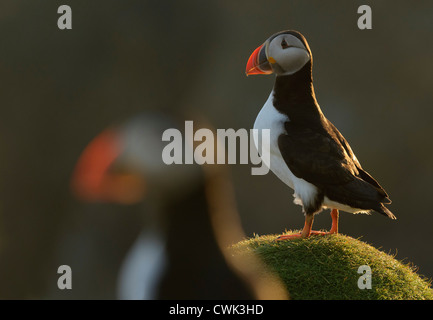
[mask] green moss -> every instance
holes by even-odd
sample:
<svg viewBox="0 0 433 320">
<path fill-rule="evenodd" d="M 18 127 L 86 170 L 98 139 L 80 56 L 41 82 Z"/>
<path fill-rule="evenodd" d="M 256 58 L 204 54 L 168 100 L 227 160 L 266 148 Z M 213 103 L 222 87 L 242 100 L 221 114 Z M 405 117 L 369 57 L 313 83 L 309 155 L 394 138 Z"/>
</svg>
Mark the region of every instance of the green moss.
<svg viewBox="0 0 433 320">
<path fill-rule="evenodd" d="M 313 236 L 308 239 L 297 239 L 285 241 L 275 241 L 276 235 L 257 236 L 240 242 L 232 246 L 233 254 L 240 255 L 256 253 L 270 269 L 277 273 L 287 288 L 292 299 L 315 299 L 319 300 L 350 299 L 362 300 L 397 299 L 411 300 L 418 299 L 433 299 L 433 292 L 429 281 L 416 273 L 413 267 L 397 260 L 392 256 L 381 251 L 362 241 L 339 234 L 337 235 Z M 362 264 L 371 267 L 371 289 L 359 289 L 358 280 L 362 274 L 358 274 L 358 269 Z"/>
</svg>

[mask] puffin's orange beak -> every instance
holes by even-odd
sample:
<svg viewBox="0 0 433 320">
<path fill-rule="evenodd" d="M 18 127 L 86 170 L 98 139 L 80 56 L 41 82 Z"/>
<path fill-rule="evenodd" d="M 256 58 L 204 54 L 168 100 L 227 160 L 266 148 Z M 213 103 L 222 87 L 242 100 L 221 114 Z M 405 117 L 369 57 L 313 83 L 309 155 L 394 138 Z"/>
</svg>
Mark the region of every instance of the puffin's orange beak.
<svg viewBox="0 0 433 320">
<path fill-rule="evenodd" d="M 249 59 L 247 63 L 246 70 L 246 75 L 263 74 L 269 74 L 273 73 L 272 68 L 267 58 L 265 50 L 267 44 L 263 44 L 254 50 Z"/>
<path fill-rule="evenodd" d="M 122 147 L 115 130 L 106 130 L 94 138 L 91 142 L 84 150 L 77 163 L 71 181 L 71 187 L 74 194 L 79 200 L 86 202 L 103 202 L 125 204 L 131 204 L 139 202 L 143 198 L 145 189 L 144 180 L 136 174 L 130 173 L 114 173 L 109 171 L 122 152 Z"/>
</svg>

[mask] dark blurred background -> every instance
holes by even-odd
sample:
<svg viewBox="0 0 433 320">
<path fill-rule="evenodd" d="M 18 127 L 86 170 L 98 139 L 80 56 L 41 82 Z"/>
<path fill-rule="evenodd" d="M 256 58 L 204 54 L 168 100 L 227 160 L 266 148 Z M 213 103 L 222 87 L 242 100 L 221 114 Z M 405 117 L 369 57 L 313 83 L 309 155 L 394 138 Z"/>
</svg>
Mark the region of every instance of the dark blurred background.
<svg viewBox="0 0 433 320">
<path fill-rule="evenodd" d="M 431 148 L 433 105 L 432 85 L 433 81 L 433 4 L 429 1 L 267 1 L 128 1 L 92 1 L 2 0 L 0 7 L 0 298 L 111 298 L 114 284 L 103 276 L 116 272 L 117 262 L 90 260 L 102 252 L 118 261 L 137 236 L 139 228 L 135 227 L 139 209 L 134 206 L 83 205 L 70 194 L 69 179 L 80 153 L 90 140 L 108 126 L 127 119 L 143 110 L 159 110 L 168 113 L 182 113 L 190 110 L 207 117 L 215 128 L 251 128 L 273 85 L 274 76 L 245 78 L 244 70 L 249 55 L 273 33 L 286 29 L 300 30 L 308 40 L 314 56 L 313 72 L 317 98 L 325 114 L 340 130 L 350 143 L 364 167 L 385 187 L 394 203 L 389 207 L 399 220 L 393 222 L 377 214 L 371 216 L 342 214 L 340 220 L 340 232 L 361 239 L 418 267 L 421 274 L 433 278 L 433 258 L 429 236 L 433 226 L 433 216 L 430 206 L 433 154 Z M 247 235 L 277 233 L 302 227 L 304 218 L 300 207 L 293 204 L 292 191 L 271 173 L 265 176 L 251 176 L 249 165 L 232 165 L 231 170 L 243 226 Z M 71 265 L 73 272 L 73 289 L 62 293 L 57 288 L 57 267 L 62 264 Z M 357 29 L 357 8 L 363 4 L 370 4 L 373 14 L 373 30 Z M 64 3 L 72 7 L 72 30 L 59 30 L 57 8 Z M 328 212 L 323 212 L 315 219 L 315 227 L 329 229 L 331 221 Z"/>
</svg>

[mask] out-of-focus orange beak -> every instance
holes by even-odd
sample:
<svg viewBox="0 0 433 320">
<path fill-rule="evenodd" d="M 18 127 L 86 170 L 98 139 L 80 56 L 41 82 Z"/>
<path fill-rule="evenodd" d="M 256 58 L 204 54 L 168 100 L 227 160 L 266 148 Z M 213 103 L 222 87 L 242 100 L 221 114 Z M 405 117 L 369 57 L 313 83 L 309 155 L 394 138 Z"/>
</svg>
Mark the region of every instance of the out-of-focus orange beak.
<svg viewBox="0 0 433 320">
<path fill-rule="evenodd" d="M 246 75 L 263 74 L 270 74 L 273 72 L 270 64 L 266 56 L 265 49 L 266 45 L 264 44 L 254 50 L 249 59 L 247 63 L 246 70 Z"/>
<path fill-rule="evenodd" d="M 115 130 L 106 130 L 94 138 L 91 142 L 84 150 L 77 163 L 71 181 L 71 187 L 74 194 L 79 200 L 86 202 L 103 202 L 125 204 L 131 204 L 136 203 L 143 199 L 145 189 L 144 180 L 136 174 L 130 173 L 114 173 L 110 172 L 110 168 L 122 152 L 122 147 Z"/>
</svg>

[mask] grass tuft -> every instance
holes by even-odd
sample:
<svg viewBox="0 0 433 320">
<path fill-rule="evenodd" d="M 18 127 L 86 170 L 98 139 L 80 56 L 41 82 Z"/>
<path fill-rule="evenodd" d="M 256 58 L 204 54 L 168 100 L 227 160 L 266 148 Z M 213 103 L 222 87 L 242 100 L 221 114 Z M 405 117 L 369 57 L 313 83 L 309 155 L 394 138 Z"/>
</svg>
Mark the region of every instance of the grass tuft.
<svg viewBox="0 0 433 320">
<path fill-rule="evenodd" d="M 394 255 L 387 254 L 362 241 L 340 234 L 323 236 L 313 236 L 307 239 L 296 239 L 285 241 L 275 241 L 278 235 L 267 235 L 261 236 L 255 235 L 232 246 L 231 249 L 234 255 L 241 255 L 257 254 L 269 268 L 279 276 L 286 287 L 291 299 L 334 300 L 418 300 L 433 299 L 433 291 L 431 287 L 431 281 L 417 274 L 415 268 L 409 264 L 397 260 Z M 371 268 L 371 289 L 359 289 L 358 280 L 362 274 L 357 274 L 358 268 L 364 264 Z"/>
</svg>

